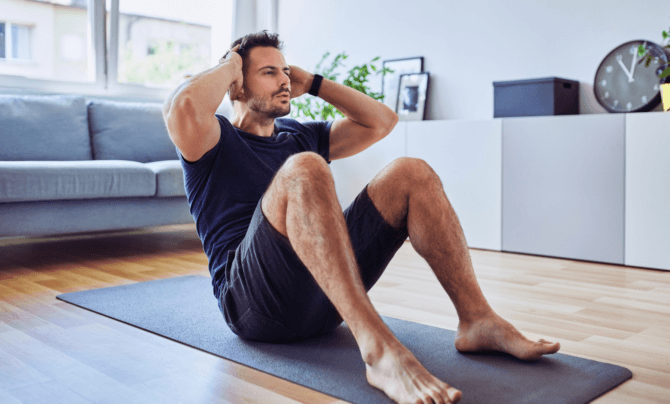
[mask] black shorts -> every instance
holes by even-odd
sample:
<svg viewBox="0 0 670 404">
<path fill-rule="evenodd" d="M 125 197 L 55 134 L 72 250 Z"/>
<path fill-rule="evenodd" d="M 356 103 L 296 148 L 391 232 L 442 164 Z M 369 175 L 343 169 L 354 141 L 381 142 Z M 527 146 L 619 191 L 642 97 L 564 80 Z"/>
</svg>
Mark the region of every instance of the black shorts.
<svg viewBox="0 0 670 404">
<path fill-rule="evenodd" d="M 228 262 L 225 269 L 226 283 L 220 293 L 219 306 L 230 329 L 239 336 L 247 340 L 282 342 L 292 342 L 330 332 L 340 325 L 343 320 L 333 305 L 294 251 L 288 239 L 274 228 L 262 213 L 262 197 L 257 206 L 244 239 L 236 250 L 228 250 Z M 406 227 L 398 231 L 385 221 L 368 196 L 366 184 L 363 190 L 343 213 L 365 289 L 369 291 L 381 276 L 391 260 L 408 236 Z"/>
</svg>

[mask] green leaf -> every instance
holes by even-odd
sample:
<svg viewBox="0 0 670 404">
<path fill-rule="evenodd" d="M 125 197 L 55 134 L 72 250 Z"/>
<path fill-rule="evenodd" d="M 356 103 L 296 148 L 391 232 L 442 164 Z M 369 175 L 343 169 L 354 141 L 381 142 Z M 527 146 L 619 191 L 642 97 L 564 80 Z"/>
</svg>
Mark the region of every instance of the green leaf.
<svg viewBox="0 0 670 404">
<path fill-rule="evenodd" d="M 330 104 L 318 100 L 311 97 L 300 97 L 290 102 L 295 107 L 291 112 L 291 117 L 299 117 L 303 116 L 314 120 L 321 119 L 325 120 L 330 118 L 345 117 L 343 113 Z M 369 76 L 372 70 L 378 73 L 391 72 L 395 72 L 391 69 L 387 68 L 383 68 L 379 72 L 379 68 L 372 63 L 379 60 L 379 56 L 371 60 L 369 64 L 366 63 L 359 66 L 355 66 L 347 71 L 347 75 L 343 82 L 343 84 L 367 95 L 376 100 L 383 100 L 384 96 L 379 93 L 370 92 L 370 87 L 366 85 L 369 81 Z M 347 53 L 343 52 L 334 57 L 329 67 L 321 69 L 321 74 L 326 78 L 335 81 L 341 73 L 334 71 L 344 65 L 342 61 L 348 58 Z M 326 52 L 317 66 L 316 72 L 319 72 L 319 70 L 330 54 L 330 52 Z"/>
<path fill-rule="evenodd" d="M 664 39 L 666 39 L 668 37 L 668 33 L 665 31 L 663 31 L 662 34 Z"/>
<path fill-rule="evenodd" d="M 660 79 L 666 78 L 666 77 L 670 76 L 670 67 L 669 67 L 665 69 L 659 76 Z"/>
</svg>

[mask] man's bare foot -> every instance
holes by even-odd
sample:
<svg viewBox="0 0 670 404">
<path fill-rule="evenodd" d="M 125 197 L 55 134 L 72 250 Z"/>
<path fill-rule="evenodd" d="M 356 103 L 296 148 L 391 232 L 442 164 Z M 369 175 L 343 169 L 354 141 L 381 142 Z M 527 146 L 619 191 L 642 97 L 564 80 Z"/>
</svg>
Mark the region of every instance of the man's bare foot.
<svg viewBox="0 0 670 404">
<path fill-rule="evenodd" d="M 470 323 L 460 322 L 455 342 L 455 346 L 458 351 L 463 352 L 498 351 L 510 354 L 520 359 L 530 361 L 537 360 L 543 355 L 556 353 L 560 348 L 559 342 L 553 343 L 541 339 L 536 342 L 531 341 L 524 336 L 511 324 L 493 312 L 485 319 Z"/>
<path fill-rule="evenodd" d="M 366 362 L 366 373 L 368 382 L 373 386 L 381 390 L 397 403 L 402 404 L 447 404 L 459 402 L 461 396 L 461 392 L 436 378 L 425 369 L 408 349 L 401 344 L 397 344 L 394 348 L 387 348 L 376 357 L 370 355 Z"/>
</svg>

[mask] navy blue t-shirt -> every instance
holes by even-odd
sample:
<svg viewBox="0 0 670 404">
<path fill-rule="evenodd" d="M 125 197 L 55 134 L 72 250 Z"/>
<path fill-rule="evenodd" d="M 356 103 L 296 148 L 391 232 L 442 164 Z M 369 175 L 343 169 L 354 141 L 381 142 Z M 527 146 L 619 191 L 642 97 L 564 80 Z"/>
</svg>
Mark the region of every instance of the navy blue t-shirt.
<svg viewBox="0 0 670 404">
<path fill-rule="evenodd" d="M 217 114 L 221 129 L 220 141 L 196 162 L 187 162 L 176 148 L 184 173 L 185 189 L 191 213 L 195 220 L 197 231 L 208 259 L 214 294 L 218 298 L 225 282 L 224 268 L 226 264 L 228 250 L 235 250 L 244 238 L 257 205 L 278 170 L 288 157 L 299 152 L 310 151 L 318 153 L 329 163 L 329 138 L 332 121 L 322 121 L 301 123 L 293 119 L 275 118 L 275 131 L 271 137 L 263 137 L 251 134 L 234 127 L 224 116 Z"/>
</svg>

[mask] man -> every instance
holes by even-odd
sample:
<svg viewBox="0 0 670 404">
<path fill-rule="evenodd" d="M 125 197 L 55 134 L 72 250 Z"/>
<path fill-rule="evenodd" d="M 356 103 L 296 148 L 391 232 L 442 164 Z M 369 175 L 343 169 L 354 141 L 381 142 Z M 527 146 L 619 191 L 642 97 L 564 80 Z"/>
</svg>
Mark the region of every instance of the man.
<svg viewBox="0 0 670 404">
<path fill-rule="evenodd" d="M 453 302 L 460 318 L 455 346 L 460 351 L 500 350 L 529 361 L 559 351 L 559 343 L 528 340 L 490 308 L 477 283 L 461 226 L 436 174 L 422 159 L 399 158 L 382 170 L 343 213 L 337 199 L 333 178 L 328 166 L 330 161 L 355 155 L 385 137 L 395 126 L 399 117 L 383 104 L 355 90 L 286 64 L 277 35 L 264 31 L 237 39 L 218 65 L 191 78 L 177 88 L 164 103 L 164 117 L 170 135 L 180 154 L 188 199 L 209 263 L 215 295 L 229 328 L 244 339 L 280 342 L 295 341 L 329 332 L 345 321 L 355 338 L 366 366 L 367 381 L 398 403 L 457 403 L 462 393 L 431 375 L 395 337 L 375 310 L 367 294 L 408 236 L 416 251 L 426 260 Z M 290 113 L 290 99 L 309 92 L 332 104 L 347 117 L 332 121 L 300 123 L 294 120 L 279 118 Z M 235 114 L 232 122 L 215 113 L 228 90 Z"/>
</svg>

